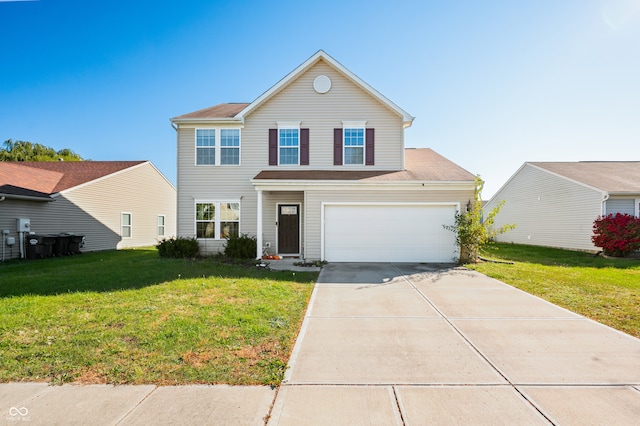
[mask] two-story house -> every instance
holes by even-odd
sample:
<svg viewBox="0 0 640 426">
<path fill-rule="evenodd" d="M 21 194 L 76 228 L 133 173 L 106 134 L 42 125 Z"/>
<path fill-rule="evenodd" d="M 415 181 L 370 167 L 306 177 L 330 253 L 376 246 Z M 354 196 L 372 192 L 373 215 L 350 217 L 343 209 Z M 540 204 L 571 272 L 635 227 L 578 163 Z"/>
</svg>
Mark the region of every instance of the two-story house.
<svg viewBox="0 0 640 426">
<path fill-rule="evenodd" d="M 245 234 L 257 237 L 257 258 L 266 250 L 271 254 L 300 257 L 309 260 L 348 261 L 450 262 L 458 257 L 454 234 L 442 226 L 453 224 L 455 213 L 473 200 L 475 176 L 430 149 L 405 149 L 404 130 L 412 124 L 411 116 L 323 51 L 319 51 L 251 103 L 221 104 L 170 119 L 177 132 L 178 160 L 178 236 L 197 238 L 204 253 L 223 251 L 227 236 Z"/>
</svg>

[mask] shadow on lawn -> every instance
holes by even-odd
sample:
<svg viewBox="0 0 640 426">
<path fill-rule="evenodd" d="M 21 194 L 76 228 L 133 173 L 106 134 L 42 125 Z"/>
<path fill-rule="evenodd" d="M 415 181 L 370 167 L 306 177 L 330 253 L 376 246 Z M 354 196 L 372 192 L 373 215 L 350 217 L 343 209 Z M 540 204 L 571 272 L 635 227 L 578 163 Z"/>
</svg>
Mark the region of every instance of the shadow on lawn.
<svg viewBox="0 0 640 426">
<path fill-rule="evenodd" d="M 232 265 L 213 259 L 161 259 L 155 249 L 143 249 L 141 250 L 129 250 L 94 252 L 70 257 L 25 261 L 14 260 L 0 263 L 0 297 L 6 297 L 26 295 L 54 295 L 79 292 L 106 292 L 135 289 L 161 284 L 178 279 L 190 279 L 202 277 L 243 278 L 303 282 L 315 281 L 318 273 L 300 272 L 294 274 L 285 271 L 275 272 L 250 266 Z"/>
</svg>

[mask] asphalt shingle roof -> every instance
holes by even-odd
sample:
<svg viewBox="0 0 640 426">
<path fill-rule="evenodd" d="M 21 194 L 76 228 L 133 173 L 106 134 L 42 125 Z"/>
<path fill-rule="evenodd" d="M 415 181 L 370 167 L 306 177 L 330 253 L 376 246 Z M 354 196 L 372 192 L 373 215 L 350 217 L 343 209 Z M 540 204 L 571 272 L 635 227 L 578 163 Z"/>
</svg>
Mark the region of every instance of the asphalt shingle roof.
<svg viewBox="0 0 640 426">
<path fill-rule="evenodd" d="M 530 164 L 559 175 L 610 193 L 640 193 L 640 162 L 634 161 L 605 161 L 601 162 L 596 161 L 592 162 L 530 162 Z"/>
<path fill-rule="evenodd" d="M 146 161 L 80 161 L 78 162 L 0 162 L 0 186 L 7 185 L 46 194 L 53 194 L 100 178 L 145 162 Z"/>
</svg>

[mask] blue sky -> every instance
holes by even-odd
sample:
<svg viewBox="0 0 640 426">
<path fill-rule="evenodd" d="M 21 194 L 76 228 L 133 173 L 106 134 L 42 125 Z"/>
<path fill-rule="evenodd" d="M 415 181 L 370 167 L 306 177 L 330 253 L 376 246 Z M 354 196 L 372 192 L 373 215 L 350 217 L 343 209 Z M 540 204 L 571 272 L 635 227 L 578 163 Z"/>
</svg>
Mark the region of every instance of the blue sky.
<svg viewBox="0 0 640 426">
<path fill-rule="evenodd" d="M 320 48 L 416 118 L 406 133 L 407 147 L 430 147 L 485 180 L 484 198 L 488 198 L 526 161 L 640 160 L 640 0 L 567 0 L 347 1 L 242 1 L 70 1 L 66 0 L 0 1 L 0 143 L 8 139 L 33 141 L 59 149 L 67 147 L 92 160 L 150 160 L 175 184 L 175 136 L 169 118 L 223 102 L 251 102 Z"/>
</svg>

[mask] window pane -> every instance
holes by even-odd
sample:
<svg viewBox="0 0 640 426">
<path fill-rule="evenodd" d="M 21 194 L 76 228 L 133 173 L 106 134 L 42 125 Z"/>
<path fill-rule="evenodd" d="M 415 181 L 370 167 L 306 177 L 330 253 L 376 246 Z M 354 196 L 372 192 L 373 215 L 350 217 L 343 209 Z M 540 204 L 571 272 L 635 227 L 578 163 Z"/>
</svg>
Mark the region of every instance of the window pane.
<svg viewBox="0 0 640 426">
<path fill-rule="evenodd" d="M 203 148 L 197 147 L 197 155 L 196 164 L 201 165 L 215 165 L 215 148 Z"/>
<path fill-rule="evenodd" d="M 229 221 L 233 220 L 235 221 L 239 220 L 239 203 L 220 203 L 220 219 Z"/>
<path fill-rule="evenodd" d="M 345 147 L 348 146 L 364 146 L 364 129 L 360 128 L 361 129 L 353 129 L 345 128 L 344 131 L 344 143 Z"/>
<path fill-rule="evenodd" d="M 159 215 L 158 218 L 158 226 L 164 226 L 165 222 L 165 217 L 161 215 Z"/>
<path fill-rule="evenodd" d="M 364 149 L 361 147 L 345 147 L 344 164 L 364 164 Z"/>
<path fill-rule="evenodd" d="M 196 134 L 196 146 L 201 147 L 215 147 L 215 129 L 197 129 Z"/>
<path fill-rule="evenodd" d="M 215 238 L 215 222 L 196 222 L 196 234 L 197 238 Z"/>
<path fill-rule="evenodd" d="M 211 203 L 197 203 L 196 206 L 196 220 L 215 220 L 215 204 Z"/>
<path fill-rule="evenodd" d="M 131 224 L 131 215 L 126 213 L 123 213 L 122 216 L 122 225 L 125 226 L 130 226 Z"/>
<path fill-rule="evenodd" d="M 298 148 L 280 148 L 280 164 L 298 164 Z"/>
<path fill-rule="evenodd" d="M 226 165 L 239 165 L 240 159 L 240 148 L 221 148 L 221 164 Z"/>
<path fill-rule="evenodd" d="M 239 129 L 221 129 L 221 147 L 240 147 Z"/>
<path fill-rule="evenodd" d="M 220 238 L 238 237 L 239 226 L 239 223 L 237 222 L 221 222 L 220 227 Z"/>
<path fill-rule="evenodd" d="M 295 146 L 296 147 L 299 145 L 298 140 L 299 142 L 298 135 L 298 129 L 280 129 L 279 133 L 280 135 L 279 139 L 279 143 L 280 147 L 286 146 L 291 147 Z"/>
<path fill-rule="evenodd" d="M 123 226 L 122 229 L 122 237 L 125 238 L 130 238 L 131 236 L 131 227 L 129 226 Z"/>
</svg>

